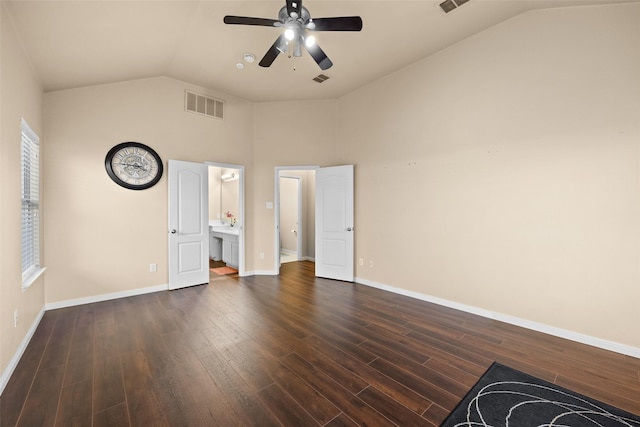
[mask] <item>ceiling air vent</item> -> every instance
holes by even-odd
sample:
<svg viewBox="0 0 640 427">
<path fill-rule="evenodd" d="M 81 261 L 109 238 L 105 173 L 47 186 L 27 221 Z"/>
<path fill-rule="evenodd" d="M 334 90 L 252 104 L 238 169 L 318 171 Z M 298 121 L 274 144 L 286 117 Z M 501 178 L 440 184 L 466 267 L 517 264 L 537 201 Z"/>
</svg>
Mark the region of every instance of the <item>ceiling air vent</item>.
<svg viewBox="0 0 640 427">
<path fill-rule="evenodd" d="M 439 4 L 440 8 L 446 13 L 448 13 L 468 2 L 470 0 L 447 0 Z"/>
<path fill-rule="evenodd" d="M 326 75 L 322 74 L 320 74 L 314 78 L 313 77 L 313 81 L 317 82 L 318 83 L 322 83 L 329 79 L 330 77 Z"/>
<path fill-rule="evenodd" d="M 221 119 L 224 119 L 224 101 L 219 100 L 195 93 L 189 91 L 185 91 L 185 110 L 191 112 Z"/>
</svg>

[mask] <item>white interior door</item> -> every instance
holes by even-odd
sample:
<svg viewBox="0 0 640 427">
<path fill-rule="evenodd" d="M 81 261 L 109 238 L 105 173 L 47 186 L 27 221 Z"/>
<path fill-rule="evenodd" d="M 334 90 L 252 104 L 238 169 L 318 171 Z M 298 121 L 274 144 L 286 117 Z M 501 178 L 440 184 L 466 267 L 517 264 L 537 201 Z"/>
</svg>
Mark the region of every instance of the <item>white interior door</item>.
<svg viewBox="0 0 640 427">
<path fill-rule="evenodd" d="M 209 282 L 209 266 L 208 262 L 209 244 L 208 211 L 208 167 L 204 164 L 172 160 L 168 160 L 169 208 L 169 288 L 174 289 L 201 284 Z"/>
<path fill-rule="evenodd" d="M 354 215 L 354 169 L 353 165 L 317 168 L 316 177 L 316 276 L 352 282 L 354 278 L 354 233 L 353 229 Z"/>
</svg>

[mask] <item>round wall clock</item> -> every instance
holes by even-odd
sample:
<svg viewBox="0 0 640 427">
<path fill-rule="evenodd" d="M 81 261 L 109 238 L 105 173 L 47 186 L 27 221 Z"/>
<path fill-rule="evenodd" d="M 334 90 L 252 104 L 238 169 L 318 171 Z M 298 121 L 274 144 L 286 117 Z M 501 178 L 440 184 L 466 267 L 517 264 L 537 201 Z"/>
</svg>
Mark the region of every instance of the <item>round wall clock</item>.
<svg viewBox="0 0 640 427">
<path fill-rule="evenodd" d="M 125 188 L 135 190 L 141 190 L 149 188 L 155 185 L 161 178 L 163 171 L 163 166 L 162 161 L 158 154 L 151 148 L 143 144 L 135 142 L 123 142 L 113 147 L 107 154 L 105 160 L 105 167 L 108 174 L 114 182 Z"/>
</svg>

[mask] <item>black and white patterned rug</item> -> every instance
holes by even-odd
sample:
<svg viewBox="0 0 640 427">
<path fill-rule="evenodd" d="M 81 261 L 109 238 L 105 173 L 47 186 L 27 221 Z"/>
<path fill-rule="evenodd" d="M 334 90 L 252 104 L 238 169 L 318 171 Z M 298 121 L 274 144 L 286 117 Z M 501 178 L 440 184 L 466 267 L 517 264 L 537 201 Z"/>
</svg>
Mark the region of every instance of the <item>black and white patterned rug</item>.
<svg viewBox="0 0 640 427">
<path fill-rule="evenodd" d="M 500 364 L 494 363 L 441 425 L 441 427 L 476 427 L 480 426 L 501 427 L 555 427 L 623 427 L 640 427 L 640 417 L 521 372 Z"/>
</svg>

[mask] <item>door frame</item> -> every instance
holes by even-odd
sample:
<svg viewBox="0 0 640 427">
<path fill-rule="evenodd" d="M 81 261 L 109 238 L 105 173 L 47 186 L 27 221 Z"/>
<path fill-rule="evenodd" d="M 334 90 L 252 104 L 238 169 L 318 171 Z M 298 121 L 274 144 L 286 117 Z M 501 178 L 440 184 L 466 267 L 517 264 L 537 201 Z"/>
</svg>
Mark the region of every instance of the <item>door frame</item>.
<svg viewBox="0 0 640 427">
<path fill-rule="evenodd" d="M 245 210 L 245 166 L 234 164 L 209 161 L 205 161 L 204 163 L 207 167 L 211 166 L 213 167 L 234 169 L 238 170 L 239 191 L 238 198 L 238 221 L 240 225 L 238 229 L 239 231 L 239 255 L 238 276 L 246 276 L 245 263 L 245 235 L 244 228 L 246 223 Z"/>
<path fill-rule="evenodd" d="M 275 236 L 274 240 L 275 244 L 274 247 L 274 270 L 276 275 L 279 275 L 280 271 L 280 232 L 279 234 L 280 226 L 280 171 L 308 170 L 315 171 L 321 167 L 318 165 L 308 165 L 306 166 L 276 166 L 274 176 L 274 232 Z M 298 250 L 300 253 L 300 243 L 298 246 Z M 299 230 L 299 236 L 301 234 Z"/>
</svg>

